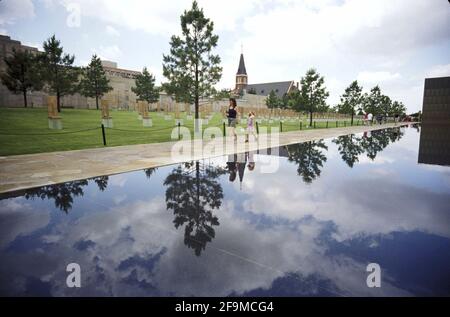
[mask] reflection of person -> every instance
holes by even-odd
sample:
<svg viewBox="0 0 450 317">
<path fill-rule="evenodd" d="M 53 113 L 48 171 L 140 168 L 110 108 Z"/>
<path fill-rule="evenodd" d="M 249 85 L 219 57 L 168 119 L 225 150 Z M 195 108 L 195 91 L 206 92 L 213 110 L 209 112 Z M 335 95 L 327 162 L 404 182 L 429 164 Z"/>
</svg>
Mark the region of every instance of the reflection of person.
<svg viewBox="0 0 450 317">
<path fill-rule="evenodd" d="M 234 179 L 235 181 L 237 175 L 236 160 L 236 155 L 234 154 L 235 155 L 230 155 L 228 156 L 227 167 L 229 174 L 230 174 L 229 179 L 230 182 L 234 182 Z"/>
<path fill-rule="evenodd" d="M 366 125 L 368 124 L 368 117 L 367 113 L 364 113 L 363 120 L 363 124 Z"/>
<path fill-rule="evenodd" d="M 237 135 L 235 130 L 237 121 L 237 106 L 236 101 L 233 97 L 229 99 L 230 103 L 228 111 L 227 109 L 228 127 L 232 128 L 231 129 L 231 132 L 234 137 L 234 140 L 237 141 Z"/>
<path fill-rule="evenodd" d="M 248 168 L 249 171 L 253 171 L 255 167 L 254 154 L 253 150 L 252 152 L 248 152 L 247 154 Z"/>
<path fill-rule="evenodd" d="M 246 141 L 244 142 L 249 142 L 249 137 L 251 133 L 253 136 L 256 140 L 258 139 L 256 134 L 254 124 L 255 126 L 255 114 L 252 110 L 250 113 L 249 111 L 247 122 L 247 128 Z"/>
<path fill-rule="evenodd" d="M 241 154 L 237 154 L 237 168 L 239 176 L 240 185 L 240 189 L 242 189 L 242 184 L 244 176 L 245 169 L 247 161 L 247 153 L 239 153 Z"/>
</svg>

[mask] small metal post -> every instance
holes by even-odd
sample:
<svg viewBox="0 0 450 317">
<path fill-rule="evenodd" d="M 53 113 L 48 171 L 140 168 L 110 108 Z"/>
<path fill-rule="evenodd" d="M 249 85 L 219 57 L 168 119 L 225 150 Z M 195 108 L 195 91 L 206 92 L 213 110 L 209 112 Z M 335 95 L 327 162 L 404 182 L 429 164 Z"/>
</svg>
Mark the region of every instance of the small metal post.
<svg viewBox="0 0 450 317">
<path fill-rule="evenodd" d="M 178 139 L 180 140 L 181 139 L 181 135 L 180 130 L 181 124 L 179 121 L 177 125 L 178 125 Z"/>
<path fill-rule="evenodd" d="M 344 127 L 346 127 L 346 121 L 344 119 Z"/>
<path fill-rule="evenodd" d="M 316 127 L 316 121 L 314 121 L 313 124 L 314 130 Z"/>
<path fill-rule="evenodd" d="M 106 140 L 105 128 L 103 124 L 101 124 L 102 133 L 103 141 L 103 145 L 105 146 L 107 145 Z"/>
<path fill-rule="evenodd" d="M 256 131 L 259 136 L 259 124 L 257 120 L 256 122 Z"/>
<path fill-rule="evenodd" d="M 282 125 L 282 121 L 279 122 L 280 126 L 280 132 L 284 131 L 283 130 Z"/>
<path fill-rule="evenodd" d="M 226 125 L 224 121 L 223 124 L 223 137 L 226 137 Z"/>
<path fill-rule="evenodd" d="M 338 127 L 338 121 L 336 121 L 336 127 Z"/>
<path fill-rule="evenodd" d="M 328 130 L 328 124 L 329 124 L 327 120 L 326 122 L 326 127 Z"/>
</svg>

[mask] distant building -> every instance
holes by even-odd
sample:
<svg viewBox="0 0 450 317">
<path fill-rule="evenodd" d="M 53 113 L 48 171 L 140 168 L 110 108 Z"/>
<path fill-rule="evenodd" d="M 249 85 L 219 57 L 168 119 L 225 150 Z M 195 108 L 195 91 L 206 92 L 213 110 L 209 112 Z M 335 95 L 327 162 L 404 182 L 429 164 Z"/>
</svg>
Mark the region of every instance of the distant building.
<svg viewBox="0 0 450 317">
<path fill-rule="evenodd" d="M 293 80 L 287 81 L 277 82 L 273 82 L 254 84 L 248 84 L 248 76 L 245 65 L 244 57 L 241 52 L 239 63 L 238 70 L 236 74 L 236 80 L 234 92 L 237 95 L 241 96 L 246 94 L 249 95 L 254 95 L 267 97 L 273 90 L 280 99 L 285 95 L 293 91 L 298 90 L 298 85 Z"/>
<path fill-rule="evenodd" d="M 101 61 L 107 77 L 110 81 L 110 84 L 114 89 L 104 96 L 109 100 L 112 108 L 122 108 L 126 109 L 133 108 L 136 101 L 136 95 L 131 91 L 131 87 L 135 86 L 135 76 L 141 72 L 118 68 L 117 63 L 109 61 Z M 13 40 L 8 36 L 0 35 L 0 72 L 4 72 L 6 69 L 4 58 L 11 55 L 14 50 L 27 50 L 35 53 L 39 52 L 37 48 L 24 45 L 19 41 Z M 78 94 L 63 96 L 61 100 L 62 107 L 83 108 L 90 108 L 94 109 L 96 105 L 94 98 L 87 98 Z M 12 94 L 0 81 L 0 107 L 23 107 L 23 96 Z M 46 106 L 46 98 L 48 95 L 46 91 L 28 92 L 29 107 L 41 107 Z"/>
<path fill-rule="evenodd" d="M 0 35 L 0 73 L 6 72 L 6 64 L 4 60 L 5 58 L 11 56 L 14 49 L 18 51 L 28 51 L 31 53 L 38 53 L 38 49 L 36 48 L 24 45 L 19 41 L 13 40 L 8 36 Z M 23 95 L 21 94 L 16 95 L 10 92 L 0 81 L 0 106 L 7 107 L 23 107 Z M 40 92 L 32 92 L 27 95 L 29 107 L 33 105 L 40 105 L 46 93 Z"/>
</svg>

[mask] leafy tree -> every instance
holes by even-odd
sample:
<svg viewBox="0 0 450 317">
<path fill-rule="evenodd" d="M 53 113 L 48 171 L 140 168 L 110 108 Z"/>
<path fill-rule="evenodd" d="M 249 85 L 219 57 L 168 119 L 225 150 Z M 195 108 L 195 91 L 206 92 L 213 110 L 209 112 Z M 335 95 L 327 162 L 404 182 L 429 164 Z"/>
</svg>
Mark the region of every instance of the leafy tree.
<svg viewBox="0 0 450 317">
<path fill-rule="evenodd" d="M 138 100 L 146 101 L 150 104 L 159 101 L 159 89 L 155 85 L 155 77 L 149 73 L 146 67 L 144 67 L 142 73 L 136 76 L 135 83 L 136 87 L 132 87 L 131 90 L 138 96 Z"/>
<path fill-rule="evenodd" d="M 388 115 L 392 113 L 392 101 L 390 97 L 386 95 L 382 95 L 381 98 L 381 111 L 384 115 Z"/>
<path fill-rule="evenodd" d="M 346 88 L 344 93 L 341 97 L 341 102 L 339 106 L 339 113 L 351 114 L 351 123 L 353 126 L 353 121 L 356 110 L 360 107 L 363 99 L 362 92 L 362 87 L 357 84 L 359 83 L 355 80 Z"/>
<path fill-rule="evenodd" d="M 54 35 L 43 43 L 44 52 L 40 57 L 41 67 L 42 65 L 43 78 L 50 92 L 56 94 L 58 112 L 61 111 L 60 99 L 65 95 L 69 95 L 75 93 L 78 88 L 78 79 L 80 72 L 78 68 L 73 66 L 75 55 L 63 54 L 63 48 L 60 44 L 60 41 L 56 39 L 55 35 Z"/>
<path fill-rule="evenodd" d="M 228 99 L 231 97 L 231 90 L 229 89 L 223 89 L 219 91 L 213 88 L 213 95 L 215 100 Z"/>
<path fill-rule="evenodd" d="M 80 91 L 82 95 L 96 99 L 96 108 L 99 109 L 99 99 L 105 94 L 113 89 L 109 84 L 109 80 L 107 78 L 99 57 L 93 55 L 90 63 L 83 71 L 83 76 L 80 82 Z"/>
<path fill-rule="evenodd" d="M 400 116 L 405 114 L 406 112 L 406 108 L 402 102 L 394 101 L 392 102 L 391 111 L 390 115 L 398 115 Z"/>
<path fill-rule="evenodd" d="M 278 107 L 279 105 L 279 99 L 275 92 L 272 90 L 269 94 L 266 99 L 266 104 L 269 109 L 273 109 Z"/>
<path fill-rule="evenodd" d="M 376 114 L 381 112 L 382 110 L 382 106 L 383 98 L 379 86 L 377 85 L 371 89 L 370 94 L 365 94 L 364 96 L 363 107 L 365 112 L 368 113 Z"/>
<path fill-rule="evenodd" d="M 213 87 L 221 78 L 222 69 L 220 66 L 220 56 L 212 54 L 212 49 L 217 46 L 218 36 L 213 34 L 213 22 L 209 19 L 205 17 L 203 10 L 199 8 L 197 2 L 193 0 L 192 8 L 181 16 L 181 22 L 182 36 L 173 35 L 170 42 L 171 49 L 169 55 L 163 55 L 163 73 L 169 82 L 164 86 L 168 94 L 173 95 L 179 100 L 195 104 L 195 119 L 199 119 L 199 99 L 202 97 L 210 96 Z"/>
<path fill-rule="evenodd" d="M 324 85 L 324 78 L 314 69 L 309 69 L 304 77 L 302 77 L 300 82 L 301 86 L 300 92 L 302 103 L 303 110 L 309 111 L 310 117 L 310 125 L 312 125 L 312 118 L 313 112 L 319 111 L 320 107 L 326 106 L 326 99 L 328 98 L 329 94 Z"/>
<path fill-rule="evenodd" d="M 6 67 L 6 71 L 0 74 L 1 81 L 13 94 L 23 94 L 24 106 L 26 108 L 28 104 L 27 99 L 27 91 L 41 90 L 43 85 L 38 72 L 39 70 L 36 64 L 36 57 L 26 50 L 20 50 L 12 49 L 12 55 L 4 58 L 4 60 Z"/>
</svg>

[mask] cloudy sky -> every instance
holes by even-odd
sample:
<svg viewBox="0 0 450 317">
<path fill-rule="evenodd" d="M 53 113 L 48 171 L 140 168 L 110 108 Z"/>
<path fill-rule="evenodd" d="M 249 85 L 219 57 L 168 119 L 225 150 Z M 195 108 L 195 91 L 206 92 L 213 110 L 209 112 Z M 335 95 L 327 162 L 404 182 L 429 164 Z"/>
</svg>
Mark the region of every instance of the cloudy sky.
<svg viewBox="0 0 450 317">
<path fill-rule="evenodd" d="M 423 81 L 426 76 L 450 76 L 450 3 L 446 0 L 234 0 L 223 1 L 199 0 L 200 5 L 215 24 L 215 31 L 220 37 L 217 52 L 222 57 L 223 76 L 218 88 L 232 88 L 242 44 L 250 83 L 289 80 L 298 81 L 308 68 L 314 67 L 324 76 L 330 93 L 329 104 L 336 104 L 344 88 L 354 79 L 358 79 L 367 91 L 378 83 L 386 94 L 405 103 L 410 112 L 421 109 L 423 90 Z M 155 75 L 158 82 L 163 81 L 162 70 L 162 54 L 168 52 L 170 36 L 180 32 L 179 17 L 185 9 L 190 7 L 191 0 L 152 1 L 123 0 L 1 0 L 0 5 L 0 32 L 29 45 L 41 47 L 43 41 L 54 33 L 62 41 L 65 51 L 76 55 L 76 64 L 85 65 L 94 52 L 105 59 L 116 61 L 121 68 L 140 70 L 146 65 Z"/>
</svg>

